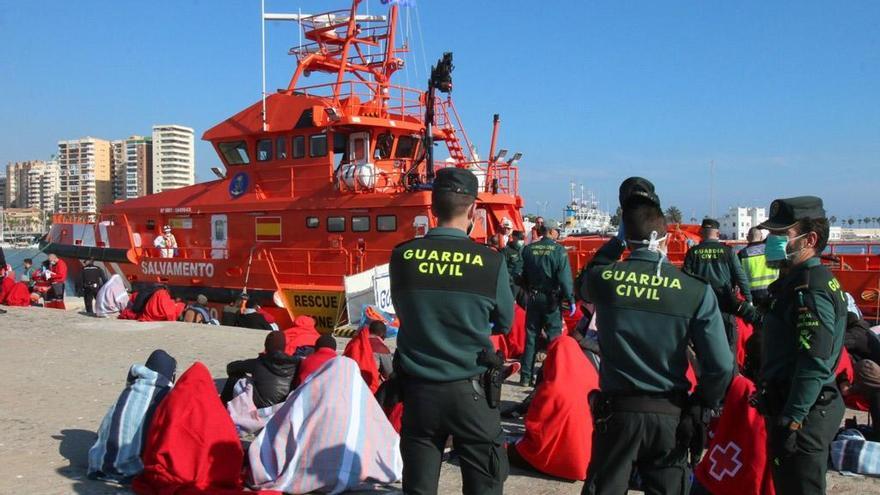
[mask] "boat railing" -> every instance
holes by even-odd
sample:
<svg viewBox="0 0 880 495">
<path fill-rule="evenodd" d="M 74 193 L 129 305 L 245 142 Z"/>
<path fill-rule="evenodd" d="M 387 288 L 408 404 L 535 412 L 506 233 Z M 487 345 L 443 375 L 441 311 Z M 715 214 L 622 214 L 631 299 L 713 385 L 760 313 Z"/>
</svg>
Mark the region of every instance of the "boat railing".
<svg viewBox="0 0 880 495">
<path fill-rule="evenodd" d="M 348 80 L 340 83 L 329 83 L 295 88 L 295 92 L 308 96 L 327 98 L 338 98 L 337 103 L 343 106 L 350 105 L 355 112 L 346 112 L 354 115 L 373 116 L 381 118 L 398 118 L 407 117 L 421 120 L 424 116 L 424 104 L 421 92 L 415 89 L 394 85 L 388 85 L 383 88 L 377 82 Z M 385 101 L 379 105 L 374 101 L 377 97 Z"/>
<path fill-rule="evenodd" d="M 265 249 L 266 256 L 276 280 L 280 285 L 289 284 L 300 284 L 307 282 L 320 285 L 329 281 L 337 285 L 340 277 L 351 274 L 352 264 L 352 258 L 348 250 L 342 247 L 334 248 L 275 248 Z M 327 281 L 322 277 L 328 277 Z"/>
<path fill-rule="evenodd" d="M 215 248 L 208 246 L 179 246 L 175 248 L 145 247 L 136 248 L 135 251 L 139 258 L 144 259 L 184 260 L 189 261 L 216 260 L 228 259 L 229 255 L 229 248 Z"/>
</svg>

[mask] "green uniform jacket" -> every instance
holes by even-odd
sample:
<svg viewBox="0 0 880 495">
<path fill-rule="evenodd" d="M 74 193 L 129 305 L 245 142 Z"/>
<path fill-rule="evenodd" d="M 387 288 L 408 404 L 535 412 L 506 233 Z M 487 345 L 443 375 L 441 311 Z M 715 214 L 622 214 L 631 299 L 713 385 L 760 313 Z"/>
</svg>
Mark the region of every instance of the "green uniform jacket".
<svg viewBox="0 0 880 495">
<path fill-rule="evenodd" d="M 801 423 L 819 396 L 822 386 L 834 383 L 846 325 L 846 297 L 839 283 L 817 257 L 792 268 L 786 276 L 771 284 L 770 291 L 773 303 L 763 322 L 763 354 L 761 378 L 768 386 L 787 394 L 784 406 L 780 415 Z"/>
<path fill-rule="evenodd" d="M 507 270 L 502 255 L 488 247 L 474 242 L 460 229 L 438 227 L 429 231 L 426 236 L 402 243 L 393 250 L 390 263 L 391 294 L 401 324 L 396 343 L 401 366 L 407 374 L 427 380 L 445 382 L 467 379 L 484 372 L 486 368 L 477 364 L 477 355 L 481 350 L 493 351 L 490 333 L 508 333 L 513 319 L 513 297 L 510 289 Z"/>
<path fill-rule="evenodd" d="M 564 247 L 552 239 L 546 237 L 525 247 L 522 254 L 523 264 L 523 283 L 527 289 L 544 293 L 559 292 L 560 300 L 574 302 L 572 273 L 567 253 Z"/>
<path fill-rule="evenodd" d="M 516 283 L 521 278 L 523 269 L 523 261 L 522 256 L 523 248 L 517 246 L 515 241 L 508 243 L 501 251 L 501 252 L 505 259 L 509 277 L 512 285 Z"/>
<path fill-rule="evenodd" d="M 660 254 L 644 248 L 634 250 L 625 261 L 617 261 L 624 248 L 623 243 L 614 238 L 600 248 L 587 270 L 580 296 L 595 304 L 601 360 L 600 369 L 600 387 L 603 392 L 614 394 L 653 393 L 687 393 L 691 386 L 686 376 L 688 365 L 687 351 L 689 343 L 693 345 L 701 372 L 695 393 L 704 405 L 714 407 L 720 404 L 733 375 L 733 360 L 714 293 L 706 282 L 687 274 L 660 258 Z"/>
<path fill-rule="evenodd" d="M 690 248 L 686 254 L 682 269 L 687 273 L 695 275 L 707 281 L 715 289 L 738 286 L 743 296 L 751 303 L 752 297 L 748 280 L 736 255 L 730 247 L 723 244 L 717 240 L 706 240 Z"/>
</svg>

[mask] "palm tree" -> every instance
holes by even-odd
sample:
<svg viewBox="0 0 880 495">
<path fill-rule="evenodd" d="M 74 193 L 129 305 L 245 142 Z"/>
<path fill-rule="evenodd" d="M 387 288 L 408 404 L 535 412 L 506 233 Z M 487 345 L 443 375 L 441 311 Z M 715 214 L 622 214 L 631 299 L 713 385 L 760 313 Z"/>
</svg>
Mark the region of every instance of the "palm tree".
<svg viewBox="0 0 880 495">
<path fill-rule="evenodd" d="M 833 215 L 829 219 L 832 225 L 835 225 L 837 221 L 837 217 Z"/>
<path fill-rule="evenodd" d="M 851 218 L 850 217 L 847 221 L 847 223 L 851 228 L 854 223 L 855 223 L 853 219 Z"/>
<path fill-rule="evenodd" d="M 678 208 L 674 206 L 670 206 L 665 213 L 666 218 L 668 222 L 677 224 L 681 223 L 682 217 L 682 212 Z"/>
<path fill-rule="evenodd" d="M 863 220 L 865 227 L 868 228 L 871 223 L 873 219 L 870 217 L 865 217 Z"/>
</svg>

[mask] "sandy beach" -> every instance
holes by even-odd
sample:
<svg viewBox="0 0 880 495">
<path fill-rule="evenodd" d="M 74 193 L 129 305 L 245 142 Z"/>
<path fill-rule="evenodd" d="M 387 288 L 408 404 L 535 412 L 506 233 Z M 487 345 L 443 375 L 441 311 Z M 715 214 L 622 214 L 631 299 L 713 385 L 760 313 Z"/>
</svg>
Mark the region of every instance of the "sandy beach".
<svg viewBox="0 0 880 495">
<path fill-rule="evenodd" d="M 0 493 L 83 494 L 130 493 L 127 489 L 85 479 L 87 451 L 94 441 L 101 418 L 122 389 L 129 366 L 135 362 L 143 362 L 154 348 L 163 348 L 178 360 L 180 373 L 196 360 L 207 365 L 218 383 L 222 384 L 226 362 L 253 356 L 263 347 L 264 331 L 174 323 L 148 323 L 92 318 L 78 313 L 76 309 L 62 311 L 31 308 L 8 308 L 10 313 L 0 316 L 0 372 L 7 380 L 6 391 L 0 398 L 0 462 L 3 474 L 0 478 Z M 505 492 L 513 494 L 578 494 L 583 484 L 556 480 L 514 470 L 506 483 Z M 880 480 L 829 473 L 828 493 L 858 495 L 880 492 Z M 440 493 L 460 493 L 460 478 L 457 465 L 445 463 L 442 472 Z M 521 399 L 525 389 L 512 385 L 504 388 L 505 400 Z M 509 423 L 504 426 L 511 432 L 522 431 L 522 423 Z M 340 339 L 340 350 L 347 340 Z"/>
</svg>

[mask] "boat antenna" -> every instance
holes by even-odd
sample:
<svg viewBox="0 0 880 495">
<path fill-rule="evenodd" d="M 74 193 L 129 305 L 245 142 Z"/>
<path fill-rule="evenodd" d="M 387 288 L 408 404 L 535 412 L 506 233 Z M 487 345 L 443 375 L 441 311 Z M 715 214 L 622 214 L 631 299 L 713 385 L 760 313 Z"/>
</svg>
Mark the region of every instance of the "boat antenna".
<svg viewBox="0 0 880 495">
<path fill-rule="evenodd" d="M 261 22 L 261 52 L 262 84 L 262 109 L 261 113 L 262 123 L 262 131 L 267 132 L 267 118 L 266 95 L 266 50 L 265 46 L 266 42 L 265 37 L 265 26 L 266 22 L 265 15 L 265 0 L 261 0 L 261 14 L 260 18 Z"/>
<path fill-rule="evenodd" d="M 443 93 L 449 93 L 452 89 L 452 79 L 451 74 L 454 68 L 452 61 L 452 52 L 445 52 L 436 65 L 432 67 L 425 98 L 426 105 L 425 130 L 426 172 L 427 181 L 432 181 L 434 177 L 433 147 L 433 141 L 432 126 L 434 122 L 435 104 L 435 89 Z"/>
</svg>

